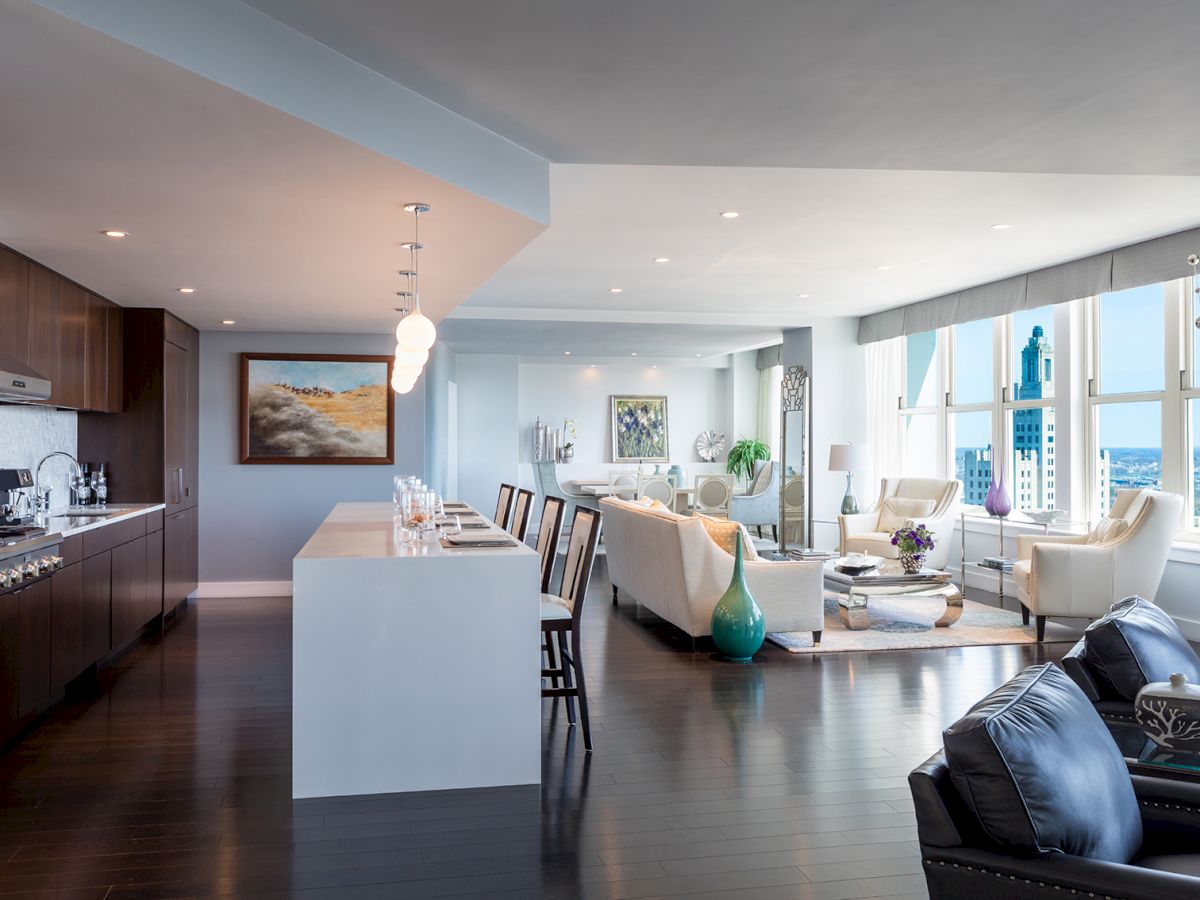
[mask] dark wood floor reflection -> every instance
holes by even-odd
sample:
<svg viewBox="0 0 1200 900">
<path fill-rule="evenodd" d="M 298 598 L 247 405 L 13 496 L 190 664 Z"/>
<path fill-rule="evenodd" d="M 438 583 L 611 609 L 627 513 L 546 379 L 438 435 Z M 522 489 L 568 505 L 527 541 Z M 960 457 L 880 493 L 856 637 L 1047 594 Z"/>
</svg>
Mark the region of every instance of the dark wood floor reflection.
<svg viewBox="0 0 1200 900">
<path fill-rule="evenodd" d="M 560 709 L 545 702 L 543 787 L 294 802 L 290 798 L 290 600 L 200 600 L 172 631 L 129 654 L 104 680 L 97 696 L 65 706 L 0 762 L 0 897 L 75 898 L 247 897 L 392 898 L 473 896 L 479 898 L 800 898 L 925 897 L 905 774 L 940 744 L 940 730 L 976 699 L 1027 664 L 1059 656 L 1069 645 L 792 657 L 768 645 L 756 666 L 723 665 L 628 600 L 614 610 L 601 564 L 589 598 L 584 643 L 596 751 L 589 760 Z M 479 734 L 479 753 L 487 754 L 488 734 Z"/>
</svg>

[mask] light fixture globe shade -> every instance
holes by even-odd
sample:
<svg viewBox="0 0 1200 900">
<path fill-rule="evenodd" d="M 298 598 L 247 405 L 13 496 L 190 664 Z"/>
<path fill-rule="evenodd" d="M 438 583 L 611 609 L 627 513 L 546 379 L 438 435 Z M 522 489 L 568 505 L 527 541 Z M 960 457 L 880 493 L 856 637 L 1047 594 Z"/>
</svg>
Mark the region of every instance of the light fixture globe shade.
<svg viewBox="0 0 1200 900">
<path fill-rule="evenodd" d="M 415 384 L 420 375 L 421 371 L 420 367 L 414 367 L 394 366 L 391 381 L 391 385 L 394 390 L 399 393 L 407 393 Z"/>
<path fill-rule="evenodd" d="M 395 365 L 401 367 L 421 369 L 429 359 L 429 350 L 423 350 L 417 351 L 408 349 L 398 344 L 395 351 Z"/>
<path fill-rule="evenodd" d="M 436 329 L 431 320 L 418 311 L 414 311 L 402 319 L 396 329 L 396 336 L 398 344 L 405 349 L 411 351 L 428 351 L 436 341 Z"/>
</svg>

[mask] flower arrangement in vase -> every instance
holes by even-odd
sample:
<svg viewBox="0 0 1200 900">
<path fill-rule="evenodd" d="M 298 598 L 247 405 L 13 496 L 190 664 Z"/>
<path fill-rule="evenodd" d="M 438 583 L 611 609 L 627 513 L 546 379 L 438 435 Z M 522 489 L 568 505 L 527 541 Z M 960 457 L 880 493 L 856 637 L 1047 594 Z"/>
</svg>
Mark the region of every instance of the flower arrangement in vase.
<svg viewBox="0 0 1200 900">
<path fill-rule="evenodd" d="M 893 532 L 891 538 L 891 544 L 899 549 L 899 559 L 904 572 L 908 574 L 917 574 L 922 567 L 926 554 L 936 546 L 932 532 L 928 530 L 924 524 L 897 529 Z"/>
</svg>

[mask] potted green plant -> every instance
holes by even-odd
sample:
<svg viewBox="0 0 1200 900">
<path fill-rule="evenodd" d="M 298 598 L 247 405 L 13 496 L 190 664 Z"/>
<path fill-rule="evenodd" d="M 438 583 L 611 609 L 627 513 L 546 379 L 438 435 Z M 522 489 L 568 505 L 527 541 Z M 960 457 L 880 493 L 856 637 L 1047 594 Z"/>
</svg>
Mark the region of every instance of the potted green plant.
<svg viewBox="0 0 1200 900">
<path fill-rule="evenodd" d="M 730 450 L 727 459 L 727 472 L 749 483 L 754 476 L 756 462 L 771 460 L 771 451 L 767 443 L 754 439 L 742 438 L 737 441 Z"/>
</svg>

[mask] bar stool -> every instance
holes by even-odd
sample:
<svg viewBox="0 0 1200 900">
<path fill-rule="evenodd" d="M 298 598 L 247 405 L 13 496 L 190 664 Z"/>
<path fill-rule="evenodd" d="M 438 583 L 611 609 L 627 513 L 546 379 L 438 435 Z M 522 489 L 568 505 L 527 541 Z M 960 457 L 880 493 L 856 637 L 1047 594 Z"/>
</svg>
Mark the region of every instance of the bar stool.
<svg viewBox="0 0 1200 900">
<path fill-rule="evenodd" d="M 597 511 L 577 508 L 572 524 L 562 581 L 558 595 L 545 593 L 541 594 L 541 629 L 549 666 L 542 670 L 542 677 L 551 679 L 551 688 L 542 687 L 542 697 L 566 697 L 568 720 L 571 725 L 576 724 L 575 697 L 579 699 L 579 712 L 584 738 L 585 751 L 592 752 L 592 747 L 585 681 L 580 644 L 580 622 L 596 548 L 599 540 L 601 516 Z M 568 651 L 567 634 L 571 637 Z"/>
<path fill-rule="evenodd" d="M 527 533 L 534 496 L 533 492 L 526 489 L 517 489 L 512 518 L 508 526 L 509 533 L 519 541 L 524 542 Z"/>
<path fill-rule="evenodd" d="M 545 498 L 535 548 L 541 558 L 541 577 L 539 591 L 544 594 L 548 592 L 556 557 L 560 534 L 567 501 L 559 497 L 548 495 Z"/>
<path fill-rule="evenodd" d="M 512 505 L 513 498 L 516 488 L 512 485 L 503 482 L 500 487 L 494 522 L 499 528 L 507 530 L 510 510 Z"/>
</svg>

